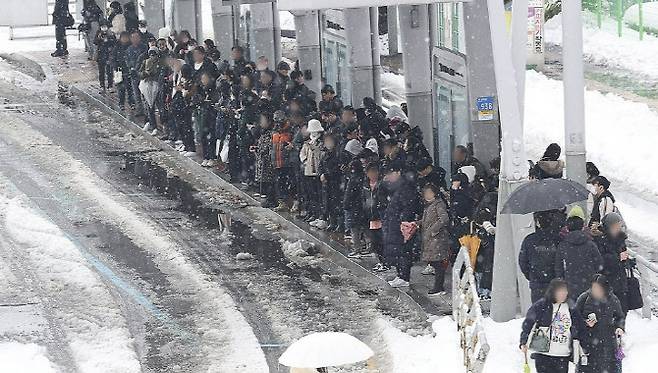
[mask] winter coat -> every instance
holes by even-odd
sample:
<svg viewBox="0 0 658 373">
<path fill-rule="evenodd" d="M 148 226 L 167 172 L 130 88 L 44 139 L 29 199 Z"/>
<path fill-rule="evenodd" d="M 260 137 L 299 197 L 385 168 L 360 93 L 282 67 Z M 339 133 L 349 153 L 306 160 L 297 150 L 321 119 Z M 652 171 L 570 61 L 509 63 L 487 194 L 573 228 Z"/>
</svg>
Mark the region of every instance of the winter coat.
<svg viewBox="0 0 658 373">
<path fill-rule="evenodd" d="M 332 112 L 339 113 L 342 111 L 343 107 L 343 103 L 336 95 L 334 98 L 328 101 L 322 100 L 318 103 L 318 107 L 320 112 L 330 111 Z"/>
<path fill-rule="evenodd" d="M 322 156 L 319 165 L 319 175 L 324 175 L 328 182 L 336 185 L 337 187 L 341 182 L 341 162 L 335 149 L 331 150 L 324 148 L 322 150 Z"/>
<path fill-rule="evenodd" d="M 627 236 L 622 232 L 620 237 L 614 238 L 605 234 L 594 239 L 603 260 L 603 269 L 601 273 L 605 275 L 608 279 L 612 290 L 619 300 L 624 310 L 627 310 L 627 294 L 628 290 L 627 269 L 628 261 L 620 261 L 620 253 L 627 250 L 626 242 Z"/>
<path fill-rule="evenodd" d="M 138 46 L 131 45 L 126 49 L 125 54 L 125 59 L 127 67 L 133 70 L 137 70 L 139 67 L 144 54 L 148 52 L 148 48 L 142 44 L 136 45 Z"/>
<path fill-rule="evenodd" d="M 139 26 L 139 18 L 136 12 L 132 10 L 128 10 L 126 6 L 126 8 L 124 11 L 123 15 L 125 18 L 125 27 L 126 31 L 131 32 L 138 30 Z M 143 41 L 146 42 L 146 40 Z"/>
<path fill-rule="evenodd" d="M 113 70 L 117 71 L 122 70 L 120 71 L 128 72 L 128 66 L 126 60 L 126 52 L 130 45 L 131 44 L 123 44 L 117 41 L 115 46 L 112 51 L 111 64 Z"/>
<path fill-rule="evenodd" d="M 126 31 L 126 20 L 125 16 L 121 13 L 114 13 L 116 14 L 109 16 L 109 20 L 111 23 L 111 29 L 114 34 L 118 36 L 119 35 L 123 32 Z"/>
<path fill-rule="evenodd" d="M 438 170 L 434 168 L 430 173 L 425 176 L 419 176 L 417 181 L 419 192 L 421 192 L 426 185 L 431 184 L 435 185 L 435 186 L 443 189 L 444 191 L 447 190 L 447 185 L 445 177 L 447 172 L 442 168 L 438 166 Z"/>
<path fill-rule="evenodd" d="M 522 331 L 520 336 L 519 345 L 527 345 L 530 334 L 534 326 L 546 328 L 551 326 L 553 319 L 553 304 L 543 298 L 536 302 L 530 307 L 522 324 Z M 570 332 L 572 340 L 580 340 L 582 345 L 582 340 L 585 336 L 586 330 L 586 326 L 582 314 L 573 302 L 569 301 L 562 306 L 568 305 L 571 319 L 571 325 Z"/>
<path fill-rule="evenodd" d="M 351 212 L 354 223 L 360 225 L 365 222 L 364 202 L 362 186 L 365 178 L 363 171 L 354 171 L 349 173 L 348 180 L 346 185 L 342 202 L 342 209 Z"/>
<path fill-rule="evenodd" d="M 588 355 L 588 366 L 579 366 L 579 373 L 615 373 L 616 358 L 615 355 L 617 345 L 616 338 L 616 328 L 625 329 L 625 315 L 622 310 L 620 302 L 616 296 L 612 293 L 608 295 L 607 300 L 597 300 L 592 297 L 589 290 L 579 296 L 577 300 L 576 307 L 583 318 L 587 319 L 589 314 L 595 314 L 597 322 L 592 328 L 586 326 L 583 336 L 583 347 Z"/>
<path fill-rule="evenodd" d="M 255 177 L 256 181 L 268 183 L 273 182 L 274 178 L 274 167 L 271 155 L 272 151 L 273 139 L 272 134 L 273 132 L 271 128 L 263 129 L 257 142 L 256 165 L 256 170 Z"/>
<path fill-rule="evenodd" d="M 615 204 L 616 200 L 610 191 L 606 189 L 602 194 L 598 196 L 594 196 L 593 204 L 593 208 L 591 212 L 589 225 L 591 226 L 594 223 L 600 223 L 602 218 L 607 214 L 615 211 Z"/>
<path fill-rule="evenodd" d="M 420 223 L 422 242 L 421 260 L 429 262 L 448 260 L 451 255 L 451 240 L 449 230 L 449 217 L 445 203 L 437 197 L 434 201 L 426 205 Z"/>
<path fill-rule="evenodd" d="M 316 93 L 310 89 L 304 84 L 300 84 L 294 83 L 294 86 L 290 88 L 285 91 L 285 97 L 287 101 L 289 101 L 294 98 L 298 99 L 301 103 L 303 113 L 306 115 L 316 110 L 316 104 L 315 100 L 316 96 Z"/>
<path fill-rule="evenodd" d="M 413 222 L 417 221 L 420 214 L 420 203 L 418 195 L 413 184 L 403 178 L 390 186 L 389 193 L 390 191 L 389 201 L 384 214 L 382 224 L 383 243 L 385 248 L 385 255 L 389 257 L 394 257 L 402 255 L 404 248 L 405 241 L 400 228 L 402 222 Z"/>
<path fill-rule="evenodd" d="M 563 171 L 566 164 L 561 160 L 539 160 L 533 168 L 532 174 L 533 173 L 537 179 L 558 178 L 558 179 L 563 177 Z"/>
<path fill-rule="evenodd" d="M 214 105 L 219 101 L 219 94 L 214 83 L 206 87 L 202 86 L 198 86 L 192 97 L 191 104 L 194 108 L 194 114 L 196 122 L 199 124 L 201 130 L 206 133 L 212 132 L 214 133 L 216 117 L 217 117 L 217 112 Z"/>
<path fill-rule="evenodd" d="M 470 223 L 473 212 L 474 202 L 469 192 L 469 188 L 468 187 L 457 189 L 450 189 L 450 201 L 449 210 L 451 235 L 455 241 L 470 232 Z"/>
<path fill-rule="evenodd" d="M 290 126 L 286 123 L 280 128 L 274 131 L 272 137 L 272 151 L 271 155 L 273 164 L 276 169 L 291 167 L 291 154 L 293 150 L 287 150 L 288 145 L 292 142 L 292 135 L 290 131 Z"/>
<path fill-rule="evenodd" d="M 603 262 L 600 254 L 596 245 L 588 235 L 583 231 L 574 231 L 567 234 L 558 246 L 555 258 L 555 277 L 564 279 L 569 285 L 569 294 L 572 299 L 576 299 L 579 295 L 589 289 L 593 276 L 601 271 Z"/>
<path fill-rule="evenodd" d="M 382 181 L 378 181 L 372 188 L 369 181 L 365 178 L 363 186 L 363 194 L 365 198 L 364 207 L 365 216 L 367 221 L 375 221 L 382 220 L 383 217 L 388 204 L 387 193 Z"/>
<path fill-rule="evenodd" d="M 53 10 L 52 16 L 53 18 L 53 24 L 61 26 L 66 24 L 69 13 L 69 0 L 56 0 Z"/>
<path fill-rule="evenodd" d="M 91 3 L 90 5 L 83 8 L 81 14 L 83 18 L 83 24 L 89 26 L 93 23 L 98 23 L 103 15 L 103 12 L 99 6 L 95 3 Z"/>
<path fill-rule="evenodd" d="M 300 161 L 302 162 L 303 172 L 304 176 L 318 176 L 320 175 L 319 171 L 321 158 L 322 158 L 322 150 L 321 139 L 313 140 L 308 138 L 304 143 L 301 149 L 300 154 Z"/>
<path fill-rule="evenodd" d="M 117 43 L 117 41 L 113 33 L 108 31 L 104 32 L 99 30 L 96 34 L 94 40 L 94 44 L 98 46 L 97 53 L 97 63 L 105 63 L 111 60 L 114 48 Z"/>
<path fill-rule="evenodd" d="M 193 80 L 199 84 L 201 77 L 202 74 L 207 73 L 210 75 L 211 80 L 216 80 L 218 76 L 218 73 L 216 65 L 206 58 L 199 68 L 197 70 L 194 64 L 189 65 L 193 70 Z"/>
<path fill-rule="evenodd" d="M 456 174 L 461 167 L 466 166 L 474 166 L 476 170 L 476 179 L 487 179 L 488 175 L 486 169 L 482 163 L 476 158 L 471 156 L 467 156 L 463 162 L 459 163 L 453 163 L 452 168 L 452 175 Z"/>
<path fill-rule="evenodd" d="M 531 289 L 545 289 L 548 285 L 555 277 L 555 266 L 557 250 L 559 242 L 559 234 L 548 229 L 538 229 L 524 238 L 520 251 L 518 260 L 521 271 L 529 282 Z"/>
</svg>

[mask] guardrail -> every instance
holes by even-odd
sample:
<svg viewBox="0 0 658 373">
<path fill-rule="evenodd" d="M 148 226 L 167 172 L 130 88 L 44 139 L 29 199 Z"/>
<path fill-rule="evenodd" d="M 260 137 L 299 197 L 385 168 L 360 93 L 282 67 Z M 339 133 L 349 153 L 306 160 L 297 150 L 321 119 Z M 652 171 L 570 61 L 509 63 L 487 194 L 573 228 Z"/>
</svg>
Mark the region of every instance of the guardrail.
<svg viewBox="0 0 658 373">
<path fill-rule="evenodd" d="M 644 306 L 642 310 L 642 317 L 648 319 L 652 318 L 652 314 L 654 303 L 652 295 L 654 288 L 658 288 L 658 283 L 653 281 L 652 278 L 658 278 L 658 264 L 651 262 L 641 255 L 637 253 L 637 251 L 629 248 L 628 250 L 630 253 L 631 257 L 635 259 L 637 263 L 637 269 L 643 300 Z"/>
<path fill-rule="evenodd" d="M 452 293 L 453 317 L 458 325 L 463 353 L 464 366 L 467 373 L 482 373 L 490 348 L 488 344 L 484 328 L 482 312 L 473 269 L 471 265 L 470 257 L 467 248 L 461 247 L 452 270 L 453 272 Z"/>
</svg>

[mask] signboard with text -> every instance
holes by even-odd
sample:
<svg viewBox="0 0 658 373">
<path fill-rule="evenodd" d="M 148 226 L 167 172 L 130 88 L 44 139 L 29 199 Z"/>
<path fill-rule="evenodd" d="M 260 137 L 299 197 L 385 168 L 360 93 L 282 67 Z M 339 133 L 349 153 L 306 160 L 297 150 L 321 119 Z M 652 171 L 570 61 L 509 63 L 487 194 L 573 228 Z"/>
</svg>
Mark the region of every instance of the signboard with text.
<svg viewBox="0 0 658 373">
<path fill-rule="evenodd" d="M 483 96 L 476 99 L 477 117 L 477 121 L 489 121 L 494 120 L 495 114 L 494 109 L 495 105 L 493 96 Z"/>
</svg>

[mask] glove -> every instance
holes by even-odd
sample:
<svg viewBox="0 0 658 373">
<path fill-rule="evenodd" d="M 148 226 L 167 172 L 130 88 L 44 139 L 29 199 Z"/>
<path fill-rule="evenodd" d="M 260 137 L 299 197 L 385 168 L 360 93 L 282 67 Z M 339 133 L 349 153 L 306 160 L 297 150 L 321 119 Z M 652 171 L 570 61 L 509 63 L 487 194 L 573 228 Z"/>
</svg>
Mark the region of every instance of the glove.
<svg viewBox="0 0 658 373">
<path fill-rule="evenodd" d="M 487 233 L 491 235 L 495 235 L 496 231 L 496 227 L 489 221 L 485 221 L 484 223 L 483 221 L 482 227 L 485 229 Z"/>
</svg>

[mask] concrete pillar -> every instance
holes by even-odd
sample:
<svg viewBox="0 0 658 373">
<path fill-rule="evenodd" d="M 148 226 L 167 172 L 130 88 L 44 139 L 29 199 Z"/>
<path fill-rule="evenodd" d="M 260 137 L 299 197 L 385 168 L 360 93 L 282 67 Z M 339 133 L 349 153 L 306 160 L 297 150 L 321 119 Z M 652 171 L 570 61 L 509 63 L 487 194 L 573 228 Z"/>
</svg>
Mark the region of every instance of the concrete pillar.
<svg viewBox="0 0 658 373">
<path fill-rule="evenodd" d="M 465 48 L 467 56 L 468 80 L 468 90 L 472 139 L 475 156 L 486 165 L 493 159 L 500 155 L 500 120 L 498 112 L 498 102 L 495 72 L 491 62 L 493 59 L 490 28 L 482 26 L 489 24 L 489 16 L 486 2 L 475 1 L 463 3 L 465 42 Z M 492 97 L 494 106 L 490 113 L 481 112 L 478 107 L 478 98 L 482 101 L 484 97 Z"/>
<path fill-rule="evenodd" d="M 144 6 L 143 11 L 144 13 L 144 17 L 148 24 L 148 28 L 152 34 L 153 34 L 157 37 L 159 29 L 163 28 L 165 25 L 164 2 L 163 0 L 144 0 Z"/>
<path fill-rule="evenodd" d="M 203 37 L 202 29 L 201 10 L 201 0 L 177 0 L 174 2 L 173 15 L 174 29 L 178 31 L 185 30 L 189 31 L 193 38 L 197 39 L 201 43 L 203 41 L 198 39 Z"/>
<path fill-rule="evenodd" d="M 377 21 L 378 17 L 377 10 L 373 12 L 371 8 L 353 8 L 344 10 L 346 35 L 350 46 L 350 58 L 352 93 L 352 102 L 355 107 L 360 106 L 364 97 L 373 97 L 377 102 L 381 103 L 381 94 L 380 73 L 381 67 L 379 62 L 378 31 Z"/>
<path fill-rule="evenodd" d="M 275 3 L 251 4 L 251 12 L 253 32 L 253 45 L 255 54 L 252 57 L 254 60 L 260 56 L 266 56 L 270 62 L 270 67 L 272 70 L 281 57 L 281 50 L 280 43 L 276 43 L 276 33 L 280 33 L 280 26 L 278 25 L 278 13 L 276 18 L 275 11 L 279 13 Z"/>
<path fill-rule="evenodd" d="M 233 6 L 226 6 L 222 5 L 222 0 L 212 0 L 211 4 L 212 18 L 213 23 L 214 39 L 223 59 L 229 59 L 231 50 L 233 46 L 235 37 L 233 27 Z"/>
<path fill-rule="evenodd" d="M 563 66 L 565 129 L 566 161 L 566 177 L 583 185 L 586 185 L 586 152 L 585 131 L 583 54 L 582 17 L 582 7 L 581 0 L 573 0 L 563 4 L 562 12 L 563 28 Z"/>
<path fill-rule="evenodd" d="M 321 56 L 319 11 L 296 11 L 292 12 L 294 16 L 296 33 L 297 47 L 300 69 L 304 74 L 306 80 L 306 84 L 309 88 L 317 93 L 317 99 L 321 98 L 320 91 L 322 87 L 322 63 Z"/>
<path fill-rule="evenodd" d="M 399 36 L 398 19 L 398 10 L 397 6 L 388 6 L 387 9 L 388 42 L 389 46 L 388 52 L 390 56 L 401 52 L 401 48 L 400 50 L 398 40 Z"/>
<path fill-rule="evenodd" d="M 407 104 L 410 124 L 419 126 L 423 133 L 424 142 L 430 154 L 434 154 L 432 111 L 432 91 L 431 58 L 429 39 L 429 9 L 427 5 L 399 5 L 398 12 L 400 29 Z"/>
</svg>

